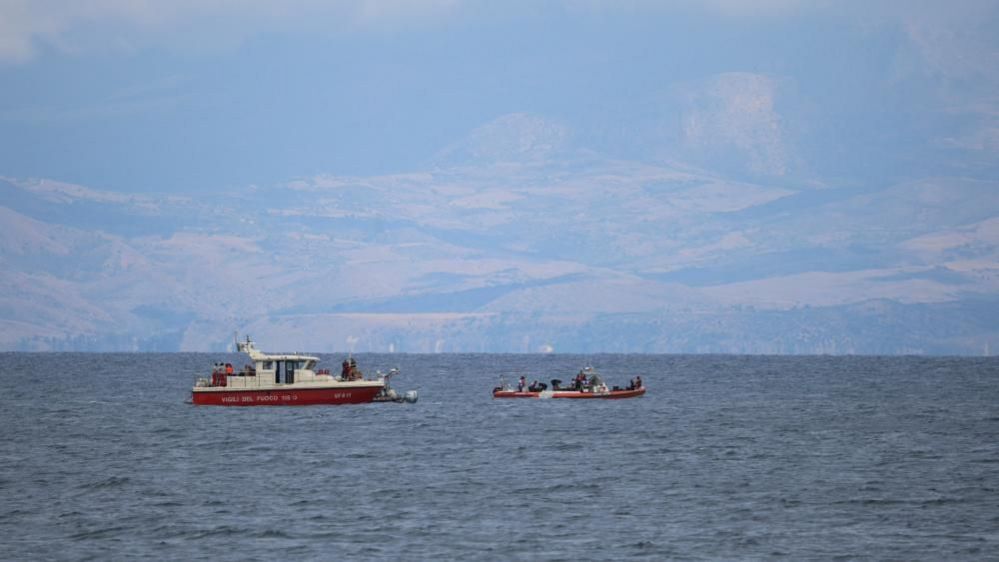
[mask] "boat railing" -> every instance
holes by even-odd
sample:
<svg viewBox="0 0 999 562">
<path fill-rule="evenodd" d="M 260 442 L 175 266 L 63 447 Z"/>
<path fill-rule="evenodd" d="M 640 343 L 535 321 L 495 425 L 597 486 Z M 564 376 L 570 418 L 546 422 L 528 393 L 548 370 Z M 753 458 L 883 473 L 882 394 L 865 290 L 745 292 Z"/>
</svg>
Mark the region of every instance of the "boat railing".
<svg viewBox="0 0 999 562">
<path fill-rule="evenodd" d="M 287 383 L 273 382 L 273 371 L 267 371 L 259 374 L 253 366 L 248 365 L 238 372 L 229 373 L 219 370 L 212 373 L 210 379 L 206 377 L 196 377 L 195 387 L 208 387 L 241 389 L 280 388 Z M 342 379 L 338 374 L 334 374 L 328 369 L 321 369 L 314 371 L 302 369 L 296 371 L 295 382 L 303 382 L 304 377 L 301 373 L 312 373 L 308 379 L 313 381 L 322 380 L 318 377 L 328 377 L 337 382 L 346 382 L 352 379 Z M 377 372 L 376 379 L 359 378 L 354 380 L 366 381 L 371 380 L 382 380 L 387 384 L 388 380 L 399 372 L 398 369 L 392 369 L 387 373 Z"/>
</svg>

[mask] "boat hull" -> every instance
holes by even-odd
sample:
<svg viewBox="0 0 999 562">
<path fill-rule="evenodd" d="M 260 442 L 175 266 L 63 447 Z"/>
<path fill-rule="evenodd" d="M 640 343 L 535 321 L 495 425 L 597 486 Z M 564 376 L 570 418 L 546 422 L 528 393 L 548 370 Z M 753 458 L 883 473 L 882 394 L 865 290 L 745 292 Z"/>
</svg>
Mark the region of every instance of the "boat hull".
<svg viewBox="0 0 999 562">
<path fill-rule="evenodd" d="M 319 388 L 284 388 L 223 390 L 209 389 L 192 391 L 192 403 L 198 405 L 237 406 L 296 406 L 372 403 L 382 388 L 381 384 L 371 386 L 340 388 L 323 387 Z"/>
<path fill-rule="evenodd" d="M 507 390 L 496 390 L 492 393 L 494 398 L 522 398 L 551 399 L 621 399 L 637 397 L 645 394 L 646 390 L 643 386 L 643 388 L 628 390 L 613 390 L 605 392 L 586 392 L 571 390 L 544 391 L 538 392 Z"/>
</svg>

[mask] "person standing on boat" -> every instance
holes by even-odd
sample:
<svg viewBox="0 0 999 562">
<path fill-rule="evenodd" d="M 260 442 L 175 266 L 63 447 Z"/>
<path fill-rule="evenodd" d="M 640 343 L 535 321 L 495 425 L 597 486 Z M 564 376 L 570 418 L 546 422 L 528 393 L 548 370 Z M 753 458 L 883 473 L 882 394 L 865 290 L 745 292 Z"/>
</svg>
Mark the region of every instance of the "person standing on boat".
<svg viewBox="0 0 999 562">
<path fill-rule="evenodd" d="M 640 376 L 636 375 L 634 382 L 634 389 L 638 389 L 642 388 L 642 384 L 643 384 L 642 380 Z"/>
<path fill-rule="evenodd" d="M 350 374 L 350 365 L 349 360 L 345 359 L 342 364 L 341 379 L 344 380 L 349 380 Z"/>
<path fill-rule="evenodd" d="M 525 390 L 526 382 L 525 376 L 521 376 L 519 379 L 518 384 L 518 390 L 519 392 L 523 392 Z"/>
</svg>

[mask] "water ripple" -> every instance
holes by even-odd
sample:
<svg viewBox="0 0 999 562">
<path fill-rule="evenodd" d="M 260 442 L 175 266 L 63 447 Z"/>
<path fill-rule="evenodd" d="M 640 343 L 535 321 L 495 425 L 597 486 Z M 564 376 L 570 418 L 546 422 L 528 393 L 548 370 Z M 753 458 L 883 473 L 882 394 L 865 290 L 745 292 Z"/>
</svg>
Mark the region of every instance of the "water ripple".
<svg viewBox="0 0 999 562">
<path fill-rule="evenodd" d="M 399 386 L 421 388 L 421 401 L 413 405 L 371 405 L 336 408 L 206 408 L 187 405 L 191 373 L 221 358 L 207 355 L 8 354 L 0 378 L 0 419 L 6 431 L 0 446 L 0 526 L 8 559 L 189 559 L 193 560 L 352 559 L 570 560 L 643 559 L 846 559 L 981 560 L 999 551 L 999 432 L 999 361 L 991 359 L 673 356 L 405 356 Z M 647 373 L 648 395 L 629 401 L 498 401 L 488 395 L 498 376 L 520 372 L 571 373 L 591 363 L 614 385 L 639 372 Z M 372 369 L 399 365 L 401 356 L 359 356 Z M 36 380 L 15 376 L 30 367 L 57 374 Z M 148 385 L 132 385 L 136 363 L 146 366 Z"/>
</svg>

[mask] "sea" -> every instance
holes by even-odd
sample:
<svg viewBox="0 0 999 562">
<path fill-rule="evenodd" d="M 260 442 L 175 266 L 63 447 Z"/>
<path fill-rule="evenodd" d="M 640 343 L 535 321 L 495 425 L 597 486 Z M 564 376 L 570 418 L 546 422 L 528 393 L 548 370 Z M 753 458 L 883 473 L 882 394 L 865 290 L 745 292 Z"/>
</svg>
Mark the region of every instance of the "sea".
<svg viewBox="0 0 999 562">
<path fill-rule="evenodd" d="M 1 353 L 0 364 L 0 560 L 761 560 L 999 560 L 999 359 L 837 356 L 394 354 L 355 354 L 362 372 L 399 368 L 395 389 L 419 391 L 419 402 L 335 406 L 234 408 L 190 405 L 190 387 L 219 360 L 242 366 L 246 358 L 235 354 Z M 490 397 L 498 381 L 570 379 L 585 365 L 599 370 L 608 384 L 623 386 L 640 374 L 649 390 L 644 397 L 625 400 L 503 400 Z M 344 354 L 319 354 L 325 367 L 336 370 Z"/>
</svg>

